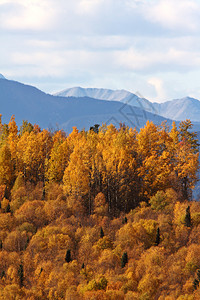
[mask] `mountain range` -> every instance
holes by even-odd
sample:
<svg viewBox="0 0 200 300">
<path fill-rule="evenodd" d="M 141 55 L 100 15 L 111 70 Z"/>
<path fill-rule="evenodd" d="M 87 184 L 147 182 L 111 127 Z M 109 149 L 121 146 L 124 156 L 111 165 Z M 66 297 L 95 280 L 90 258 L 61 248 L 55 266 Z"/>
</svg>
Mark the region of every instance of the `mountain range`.
<svg viewBox="0 0 200 300">
<path fill-rule="evenodd" d="M 17 124 L 21 124 L 22 120 L 26 119 L 32 123 L 37 123 L 43 128 L 60 128 L 70 133 L 74 125 L 80 130 L 84 128 L 87 129 L 95 124 L 112 123 L 118 127 L 120 123 L 124 123 L 129 126 L 140 128 L 144 126 L 147 120 L 153 121 L 154 123 L 159 124 L 165 120 L 171 126 L 172 120 L 179 121 L 189 119 L 194 123 L 195 130 L 200 131 L 200 101 L 190 97 L 159 103 L 152 102 L 140 96 L 125 90 L 116 90 L 92 88 L 86 88 L 76 87 L 67 89 L 52 95 L 45 93 L 35 87 L 7 79 L 0 73 L 0 112 L 3 116 L 3 121 L 8 122 L 12 114 L 15 115 Z"/>
<path fill-rule="evenodd" d="M 72 131 L 72 127 L 75 126 L 80 130 L 84 128 L 87 130 L 96 123 L 100 124 L 105 123 L 107 124 L 112 123 L 118 127 L 120 122 L 139 129 L 145 125 L 147 120 L 153 121 L 154 123 L 159 124 L 166 119 L 154 113 L 149 112 L 141 108 L 117 101 L 102 100 L 91 98 L 86 96 L 82 97 L 64 97 L 47 94 L 32 86 L 26 85 L 15 81 L 4 79 L 0 79 L 0 112 L 3 116 L 3 121 L 7 123 L 12 115 L 14 113 L 17 124 L 21 124 L 23 120 L 27 120 L 32 123 L 36 123 L 43 128 L 49 128 L 54 129 L 58 128 L 63 129 L 68 133 Z M 172 121 L 168 119 L 167 121 L 170 125 Z"/>
<path fill-rule="evenodd" d="M 55 94 L 56 96 L 69 97 L 71 96 L 76 97 L 85 97 L 85 96 L 97 99 L 113 101 L 120 101 L 128 104 L 134 106 L 141 108 L 154 114 L 157 114 L 165 118 L 171 119 L 179 121 L 189 119 L 195 122 L 200 122 L 200 101 L 196 99 L 189 97 L 182 98 L 169 101 L 163 103 L 159 103 L 151 102 L 140 95 L 137 95 L 125 90 L 114 90 L 106 89 L 88 88 L 75 87 L 67 89 L 62 91 Z"/>
</svg>

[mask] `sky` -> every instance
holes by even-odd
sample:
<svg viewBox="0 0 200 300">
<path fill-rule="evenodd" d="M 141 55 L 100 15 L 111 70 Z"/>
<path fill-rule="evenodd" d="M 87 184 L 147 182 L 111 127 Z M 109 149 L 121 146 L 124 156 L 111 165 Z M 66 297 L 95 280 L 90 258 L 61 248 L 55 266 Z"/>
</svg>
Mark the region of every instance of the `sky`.
<svg viewBox="0 0 200 300">
<path fill-rule="evenodd" d="M 125 89 L 134 93 L 138 93 L 149 100 L 159 102 L 189 96 L 200 99 L 200 0 L 194 0 L 72 0 L 0 0 L 0 72 L 8 79 L 14 80 L 33 85 L 48 93 L 54 93 L 74 86 L 119 89 Z"/>
</svg>

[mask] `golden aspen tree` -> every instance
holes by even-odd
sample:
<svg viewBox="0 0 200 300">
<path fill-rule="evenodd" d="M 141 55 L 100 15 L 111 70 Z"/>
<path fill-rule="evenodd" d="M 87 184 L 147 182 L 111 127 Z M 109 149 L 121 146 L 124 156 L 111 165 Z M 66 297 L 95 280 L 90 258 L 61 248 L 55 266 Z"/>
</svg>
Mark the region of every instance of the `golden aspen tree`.
<svg viewBox="0 0 200 300">
<path fill-rule="evenodd" d="M 50 155 L 49 160 L 46 161 L 46 171 L 45 176 L 49 183 L 55 181 L 53 182 L 59 183 L 62 181 L 65 169 L 67 165 L 69 160 L 70 152 L 67 139 L 62 131 L 58 131 L 53 137 L 53 145 L 50 152 L 49 157 Z"/>
<path fill-rule="evenodd" d="M 10 189 L 14 181 L 14 167 L 11 156 L 11 152 L 9 147 L 7 143 L 0 148 L 0 185 L 6 185 Z"/>
<path fill-rule="evenodd" d="M 18 158 L 18 172 L 23 172 L 25 179 L 31 181 L 35 183 L 39 180 L 40 181 L 44 181 L 45 165 L 45 160 L 49 158 L 49 155 L 52 143 L 50 133 L 46 129 L 41 132 L 36 133 L 32 130 L 30 133 L 26 132 L 22 135 L 19 141 L 17 146 Z"/>
<path fill-rule="evenodd" d="M 176 155 L 177 157 L 177 163 L 175 169 L 178 181 L 179 188 L 185 200 L 191 198 L 191 190 L 194 186 L 197 180 L 197 171 L 199 168 L 199 163 L 198 159 L 199 157 L 198 144 L 197 135 L 195 132 L 191 132 L 192 124 L 190 120 L 186 120 L 181 122 L 179 126 L 179 142 Z"/>
<path fill-rule="evenodd" d="M 141 165 L 139 169 L 139 175 L 142 181 L 142 185 L 141 192 L 143 196 L 148 198 L 155 194 L 158 190 L 162 190 L 170 187 L 170 178 L 173 167 L 171 163 L 171 154 L 169 150 L 169 146 L 171 142 L 171 139 L 167 130 L 164 125 L 162 127 L 154 125 L 153 123 L 147 122 L 146 126 L 142 129 L 138 135 L 137 134 L 139 156 L 141 160 Z"/>
<path fill-rule="evenodd" d="M 83 196 L 89 193 L 89 169 L 85 162 L 83 158 L 84 153 L 84 145 L 82 145 L 86 142 L 82 140 L 83 141 L 79 141 L 79 145 L 75 145 L 74 151 L 70 156 L 70 161 L 66 169 L 65 170 L 63 179 L 64 187 L 65 192 L 69 195 Z"/>
<path fill-rule="evenodd" d="M 174 168 L 177 175 L 178 182 L 179 188 L 181 192 L 183 197 L 187 200 L 191 198 L 191 189 L 194 188 L 194 184 L 196 183 L 197 179 L 197 171 L 199 167 L 199 163 L 198 159 L 199 157 L 199 153 L 194 153 L 192 148 L 191 150 L 191 145 L 189 144 L 184 140 L 179 143 L 179 146 L 177 150 L 177 164 L 175 168 Z"/>
<path fill-rule="evenodd" d="M 10 149 L 11 154 L 11 158 L 14 164 L 16 164 L 16 151 L 18 139 L 18 128 L 15 121 L 15 117 L 13 114 L 12 116 L 9 123 L 8 124 L 9 133 L 8 138 L 8 142 Z"/>
</svg>

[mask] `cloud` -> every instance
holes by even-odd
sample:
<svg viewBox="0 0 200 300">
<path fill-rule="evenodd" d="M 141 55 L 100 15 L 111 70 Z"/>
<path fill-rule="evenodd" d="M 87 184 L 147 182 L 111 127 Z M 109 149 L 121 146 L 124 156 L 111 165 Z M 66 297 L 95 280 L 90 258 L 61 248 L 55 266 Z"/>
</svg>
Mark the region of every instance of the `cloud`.
<svg viewBox="0 0 200 300">
<path fill-rule="evenodd" d="M 1 49 L 0 47 L 1 67 L 0 72 L 6 76 L 25 82 L 34 83 L 51 91 L 52 87 L 52 80 L 48 87 L 48 78 L 54 78 L 55 82 L 53 89 L 56 90 L 56 84 L 60 89 L 60 82 L 63 82 L 62 90 L 66 87 L 66 83 L 77 85 L 83 84 L 87 86 L 91 85 L 130 89 L 134 92 L 138 90 L 146 97 L 161 98 L 185 92 L 184 86 L 188 83 L 194 93 L 198 84 L 196 78 L 200 65 L 200 40 L 199 36 L 200 22 L 200 3 L 196 0 L 111 0 L 77 0 L 73 1 L 63 0 L 56 1 L 52 0 L 0 0 L 0 19 Z M 191 78 L 186 82 L 185 78 Z M 178 86 L 176 81 L 181 82 Z"/>
<path fill-rule="evenodd" d="M 4 0 L 0 2 L 0 14 L 1 18 L 0 27 L 3 29 L 14 30 L 15 32 L 20 30 L 24 31 L 31 30 L 39 30 L 47 28 L 50 24 L 50 20 L 53 16 L 53 10 L 48 5 L 47 1 L 32 0 L 22 1 L 24 0 L 8 1 L 4 1 Z"/>
<path fill-rule="evenodd" d="M 200 67 L 200 53 L 193 53 L 193 56 L 191 58 L 191 52 L 183 51 L 173 48 L 166 49 L 165 51 L 157 49 L 148 52 L 146 51 L 131 47 L 131 48 L 118 51 L 114 53 L 116 65 L 120 66 L 123 69 L 127 69 L 134 72 L 151 73 L 152 71 L 156 72 L 173 70 L 179 70 L 180 72 L 184 71 L 186 72 L 196 68 Z"/>
<path fill-rule="evenodd" d="M 78 5 L 77 6 L 79 15 L 80 14 L 92 14 L 96 13 L 98 9 L 101 4 L 105 4 L 106 3 L 105 0 L 80 0 L 82 1 L 78 1 Z"/>
<path fill-rule="evenodd" d="M 159 101 L 166 98 L 166 93 L 164 87 L 163 80 L 162 80 L 159 78 L 153 77 L 148 79 L 148 83 L 154 87 L 156 93 L 156 97 L 153 99 L 156 100 L 159 102 Z"/>
<path fill-rule="evenodd" d="M 157 1 L 151 1 L 148 6 L 144 9 L 146 17 L 149 21 L 157 23 L 161 25 L 166 28 L 173 30 L 186 31 L 186 32 L 195 31 L 199 30 L 200 26 L 200 20 L 199 22 L 200 12 L 200 5 L 198 1 L 188 0 L 176 0 L 178 1 L 170 0 L 163 0 Z"/>
</svg>

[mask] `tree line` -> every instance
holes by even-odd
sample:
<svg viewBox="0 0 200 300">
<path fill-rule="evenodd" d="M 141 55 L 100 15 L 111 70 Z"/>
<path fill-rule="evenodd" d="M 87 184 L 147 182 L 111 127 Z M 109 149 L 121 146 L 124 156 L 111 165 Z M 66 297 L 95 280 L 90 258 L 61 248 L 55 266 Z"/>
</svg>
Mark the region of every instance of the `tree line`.
<svg viewBox="0 0 200 300">
<path fill-rule="evenodd" d="M 192 125 L 190 120 L 180 122 L 179 128 L 173 122 L 171 130 L 165 123 L 159 126 L 149 122 L 139 132 L 122 124 L 118 130 L 112 125 L 99 127 L 95 126 L 88 131 L 83 130 L 79 132 L 75 127 L 69 136 L 64 131 L 60 130 L 53 133 L 45 129 L 41 130 L 37 125 L 32 125 L 25 120 L 18 130 L 14 116 L 12 116 L 9 124 L 3 124 L 0 120 L 0 185 L 5 185 L 8 199 L 15 182 L 22 180 L 35 185 L 40 182 L 43 186 L 44 199 L 50 183 L 60 184 L 67 196 L 81 197 L 89 214 L 93 211 L 94 197 L 100 192 L 104 193 L 110 215 L 116 216 L 122 211 L 127 212 L 136 207 L 143 201 L 147 201 L 158 191 L 174 188 L 183 199 L 191 199 L 191 191 L 197 181 L 198 159 L 198 142 L 196 134 L 191 131 Z"/>
</svg>

